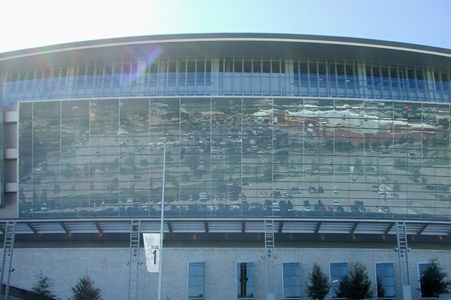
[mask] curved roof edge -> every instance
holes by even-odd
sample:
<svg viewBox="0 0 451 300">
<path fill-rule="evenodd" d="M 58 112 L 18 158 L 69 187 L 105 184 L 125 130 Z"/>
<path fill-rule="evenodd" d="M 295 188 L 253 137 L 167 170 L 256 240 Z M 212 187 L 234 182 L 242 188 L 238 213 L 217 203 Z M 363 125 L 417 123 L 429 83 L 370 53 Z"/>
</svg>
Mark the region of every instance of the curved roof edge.
<svg viewBox="0 0 451 300">
<path fill-rule="evenodd" d="M 115 47 L 147 47 L 151 45 L 159 44 L 172 49 L 166 53 L 177 54 L 187 50 L 182 44 L 191 46 L 188 53 L 192 55 L 199 52 L 200 55 L 224 55 L 274 57 L 288 57 L 302 53 L 305 58 L 332 59 L 379 62 L 384 63 L 402 63 L 414 65 L 447 68 L 451 68 L 451 49 L 398 42 L 348 37 L 309 35 L 260 33 L 207 33 L 203 34 L 178 34 L 123 37 L 74 42 L 12 51 L 10 52 L 0 53 L 0 63 L 8 61 L 10 63 L 25 58 L 31 59 L 35 56 L 58 56 L 62 53 L 77 53 L 77 57 L 88 58 L 94 50 L 109 55 L 108 49 Z M 100 57 L 96 51 L 95 57 Z"/>
<path fill-rule="evenodd" d="M 446 54 L 451 54 L 451 49 L 409 43 L 352 37 L 314 35 L 294 34 L 256 33 L 200 33 L 198 34 L 169 34 L 121 37 L 111 38 L 81 41 L 58 44 L 17 50 L 0 53 L 0 58 L 8 57 L 27 54 L 32 55 L 40 52 L 59 51 L 64 50 L 85 48 L 116 45 L 133 44 L 147 42 L 167 42 L 183 40 L 187 41 L 227 39 L 247 39 L 252 40 L 256 39 L 267 40 L 289 40 L 298 41 L 325 42 L 347 44 L 363 45 L 377 47 L 385 47 L 416 50 Z"/>
</svg>

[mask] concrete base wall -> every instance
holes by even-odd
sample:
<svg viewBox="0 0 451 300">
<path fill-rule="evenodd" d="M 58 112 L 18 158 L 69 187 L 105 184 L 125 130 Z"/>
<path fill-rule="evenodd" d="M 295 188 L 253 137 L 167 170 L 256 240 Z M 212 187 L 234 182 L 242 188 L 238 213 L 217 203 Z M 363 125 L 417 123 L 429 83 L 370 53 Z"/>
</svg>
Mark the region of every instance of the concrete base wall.
<svg viewBox="0 0 451 300">
<path fill-rule="evenodd" d="M 95 285 L 102 290 L 103 299 L 128 299 L 129 277 L 129 249 L 113 247 L 79 248 L 58 248 L 58 244 L 47 248 L 14 248 L 13 265 L 14 271 L 11 275 L 11 284 L 30 289 L 40 271 L 54 279 L 56 294 L 64 300 L 72 294 L 70 287 L 75 285 L 80 277 L 88 275 L 95 281 Z M 265 254 L 263 247 L 193 247 L 168 247 L 164 249 L 162 287 L 162 299 L 179 300 L 187 300 L 188 262 L 205 261 L 205 299 L 224 300 L 236 299 L 236 262 L 254 262 L 254 299 L 265 299 L 265 262 L 263 258 Z M 395 266 L 397 291 L 397 299 L 401 299 L 402 289 L 400 279 L 397 253 L 391 248 L 378 249 L 365 247 L 359 248 L 312 248 L 278 247 L 275 253 L 275 287 L 276 299 L 282 299 L 282 262 L 301 262 L 301 287 L 304 294 L 308 274 L 315 262 L 319 264 L 325 273 L 329 275 L 329 262 L 362 262 L 367 268 L 375 290 L 375 262 L 393 262 Z M 418 264 L 435 257 L 447 273 L 451 274 L 451 252 L 447 250 L 413 249 L 409 252 L 412 299 L 419 299 L 418 284 Z M 139 253 L 140 261 L 138 283 L 138 299 L 157 299 L 158 273 L 147 273 L 143 248 Z"/>
</svg>

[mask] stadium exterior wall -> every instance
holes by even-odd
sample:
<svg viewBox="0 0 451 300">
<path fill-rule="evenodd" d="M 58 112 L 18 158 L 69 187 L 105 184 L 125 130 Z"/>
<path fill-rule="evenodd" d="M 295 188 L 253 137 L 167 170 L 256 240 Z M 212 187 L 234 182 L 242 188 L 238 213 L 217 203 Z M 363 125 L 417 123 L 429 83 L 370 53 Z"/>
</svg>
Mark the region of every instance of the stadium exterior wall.
<svg viewBox="0 0 451 300">
<path fill-rule="evenodd" d="M 434 258 L 450 273 L 449 242 L 451 235 L 451 127 L 451 50 L 392 42 L 345 38 L 293 35 L 249 34 L 210 34 L 136 37 L 65 44 L 0 54 L 0 75 L 3 116 L 2 203 L 0 228 L 5 238 L 4 251 L 14 251 L 10 284 L 29 289 L 40 270 L 55 279 L 57 294 L 66 298 L 75 280 L 88 273 L 101 288 L 105 299 L 156 299 L 156 275 L 145 272 L 144 250 L 135 262 L 132 254 L 143 246 L 133 244 L 136 221 L 141 220 L 139 233 L 158 232 L 163 190 L 166 206 L 164 223 L 163 296 L 169 299 L 273 299 L 265 293 L 273 289 L 275 299 L 304 297 L 305 281 L 313 263 L 318 262 L 335 285 L 354 261 L 362 262 L 367 268 L 375 290 L 377 278 L 383 275 L 387 296 L 378 298 L 402 299 L 402 276 L 396 248 L 397 231 L 406 221 L 412 296 L 419 300 L 417 279 L 426 262 Z M 274 272 L 268 270 L 268 251 L 264 236 L 275 236 Z M 8 230 L 13 223 L 18 246 L 9 249 Z M 274 276 L 274 289 L 268 286 L 266 275 Z M 273 220 L 276 224 L 269 233 L 265 225 Z M 239 285 L 248 276 L 254 276 L 248 285 Z M 136 280 L 138 297 L 130 293 Z M 136 273 L 128 266 L 137 262 Z M 289 284 L 288 273 L 297 278 Z M 68 242 L 76 235 L 77 243 Z"/>
<path fill-rule="evenodd" d="M 29 289 L 39 273 L 47 274 L 55 280 L 55 291 L 62 300 L 70 296 L 70 289 L 81 276 L 88 275 L 95 281 L 95 285 L 102 290 L 103 299 L 128 299 L 128 272 L 129 250 L 127 246 L 95 247 L 74 246 L 68 247 L 57 247 L 44 245 L 37 248 L 17 248 L 14 253 L 16 270 L 11 275 L 11 285 Z M 172 245 L 166 248 L 162 284 L 162 293 L 163 299 L 179 300 L 188 298 L 188 262 L 204 262 L 205 274 L 204 281 L 204 299 L 228 300 L 237 298 L 237 264 L 241 262 L 252 262 L 254 267 L 253 280 L 254 299 L 265 299 L 265 266 L 263 245 L 235 244 L 231 245 L 182 246 Z M 399 267 L 396 254 L 391 247 L 370 247 L 358 244 L 351 247 L 340 245 L 311 245 L 283 246 L 277 247 L 275 269 L 276 299 L 282 299 L 283 282 L 282 263 L 300 263 L 301 296 L 305 299 L 305 283 L 314 263 L 318 263 L 327 275 L 330 271 L 330 263 L 348 263 L 361 262 L 367 269 L 374 293 L 376 298 L 376 286 L 375 263 L 390 263 L 394 265 L 395 278 L 399 278 Z M 436 258 L 448 273 L 450 263 L 449 248 L 440 250 L 432 249 L 412 249 L 410 253 L 410 272 L 413 299 L 420 299 L 418 288 L 419 286 L 418 264 L 427 263 L 429 258 Z M 140 251 L 140 261 L 144 263 L 139 269 L 138 282 L 138 299 L 157 299 L 158 273 L 148 273 L 145 266 L 144 251 Z M 391 299 L 402 299 L 400 281 L 396 280 L 397 295 Z"/>
</svg>

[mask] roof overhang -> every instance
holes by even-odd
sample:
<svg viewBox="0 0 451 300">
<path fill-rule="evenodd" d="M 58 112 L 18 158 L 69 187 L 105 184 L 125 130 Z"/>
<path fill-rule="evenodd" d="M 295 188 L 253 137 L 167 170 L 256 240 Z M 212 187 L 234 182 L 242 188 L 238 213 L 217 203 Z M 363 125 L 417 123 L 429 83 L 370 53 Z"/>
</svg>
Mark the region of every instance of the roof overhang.
<svg viewBox="0 0 451 300">
<path fill-rule="evenodd" d="M 439 48 L 392 42 L 352 38 L 279 34 L 257 34 L 226 33 L 220 34 L 163 35 L 120 38 L 71 43 L 16 51 L 0 54 L 0 70 L 19 70 L 27 68 L 65 65 L 109 61 L 139 60 L 150 61 L 157 54 L 159 58 L 240 57 L 281 58 L 298 58 L 325 59 L 394 64 L 445 69 L 451 69 L 451 50 Z"/>
<path fill-rule="evenodd" d="M 339 243 L 348 242 L 373 243 L 396 243 L 397 225 L 397 220 L 355 219 L 339 219 L 259 218 L 164 218 L 164 226 L 165 240 L 172 241 L 202 241 L 207 242 L 218 241 L 230 241 L 263 242 L 265 233 L 265 222 L 274 220 L 274 229 L 276 242 L 335 242 Z M 4 220 L 0 222 L 0 230 L 4 234 L 7 222 L 16 222 L 15 234 L 17 240 L 27 241 L 63 241 L 90 240 L 94 241 L 111 240 L 116 241 L 120 240 L 125 241 L 129 240 L 131 229 L 132 221 L 140 220 L 141 233 L 160 233 L 160 218 L 135 219 L 125 218 L 109 218 L 107 219 L 28 219 Z M 451 221 L 433 221 L 414 220 L 410 221 L 405 221 L 409 243 L 440 244 L 449 244 L 451 240 Z"/>
</svg>

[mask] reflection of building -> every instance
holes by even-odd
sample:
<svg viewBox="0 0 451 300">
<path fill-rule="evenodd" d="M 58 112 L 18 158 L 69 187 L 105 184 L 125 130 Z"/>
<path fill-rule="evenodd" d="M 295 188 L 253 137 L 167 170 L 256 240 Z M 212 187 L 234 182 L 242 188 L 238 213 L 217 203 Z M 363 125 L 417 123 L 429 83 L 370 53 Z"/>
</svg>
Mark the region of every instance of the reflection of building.
<svg viewBox="0 0 451 300">
<path fill-rule="evenodd" d="M 442 264 L 448 263 L 451 228 L 450 180 L 451 50 L 379 41 L 307 36 L 244 34 L 216 34 L 141 37 L 76 43 L 0 54 L 0 77 L 3 82 L 4 203 L 2 229 L 7 232 L 6 217 L 16 221 L 16 237 L 21 246 L 14 251 L 12 284 L 30 288 L 36 272 L 43 270 L 57 278 L 61 294 L 81 274 L 90 273 L 110 298 L 133 299 L 156 294 L 155 277 L 139 267 L 145 252 L 132 256 L 139 242 L 130 227 L 139 225 L 139 232 L 158 232 L 162 186 L 163 151 L 157 144 L 163 136 L 173 143 L 167 150 L 165 188 L 167 207 L 165 227 L 168 259 L 163 262 L 163 296 L 183 300 L 189 295 L 207 299 L 264 298 L 265 292 L 277 298 L 303 295 L 305 280 L 313 262 L 318 262 L 332 278 L 340 278 L 350 262 L 365 262 L 374 283 L 376 277 L 387 276 L 384 287 L 401 299 L 402 263 L 393 251 L 403 222 L 407 222 L 408 240 L 412 249 L 410 256 L 411 291 L 417 299 L 418 264 L 437 257 Z M 69 276 L 59 276 L 68 269 L 74 270 Z M 288 274 L 297 279 L 289 284 Z M 274 230 L 275 250 L 271 241 Z"/>
</svg>

